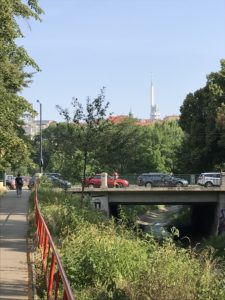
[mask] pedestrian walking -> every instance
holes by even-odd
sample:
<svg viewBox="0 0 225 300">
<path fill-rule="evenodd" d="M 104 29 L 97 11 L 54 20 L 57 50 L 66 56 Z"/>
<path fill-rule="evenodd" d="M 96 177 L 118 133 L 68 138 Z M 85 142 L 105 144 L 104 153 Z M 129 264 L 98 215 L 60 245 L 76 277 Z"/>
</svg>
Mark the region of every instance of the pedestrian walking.
<svg viewBox="0 0 225 300">
<path fill-rule="evenodd" d="M 16 186 L 17 196 L 20 197 L 21 197 L 22 193 L 23 182 L 23 178 L 21 177 L 20 173 L 18 173 L 16 178 L 15 180 Z"/>
</svg>

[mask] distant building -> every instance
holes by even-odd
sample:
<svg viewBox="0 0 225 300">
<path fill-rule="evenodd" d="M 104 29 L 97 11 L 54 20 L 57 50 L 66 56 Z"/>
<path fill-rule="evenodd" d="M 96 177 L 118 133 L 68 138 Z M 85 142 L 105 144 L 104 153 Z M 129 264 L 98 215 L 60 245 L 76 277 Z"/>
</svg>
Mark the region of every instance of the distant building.
<svg viewBox="0 0 225 300">
<path fill-rule="evenodd" d="M 180 116 L 176 115 L 173 115 L 169 116 L 164 117 L 164 119 L 162 120 L 167 121 L 173 121 L 181 119 L 180 118 Z"/>
<path fill-rule="evenodd" d="M 138 125 L 143 126 L 147 126 L 152 125 L 156 122 L 172 121 L 179 120 L 180 117 L 177 115 L 170 115 L 172 116 L 167 116 L 162 119 L 153 119 L 155 120 L 147 119 L 136 119 L 135 117 L 133 118 L 137 120 L 136 121 L 135 123 Z M 112 123 L 117 124 L 121 123 L 132 116 L 128 115 L 117 115 L 115 116 L 111 116 L 109 119 Z"/>
<path fill-rule="evenodd" d="M 23 127 L 24 131 L 25 129 L 25 134 L 30 136 L 33 137 L 38 134 L 39 134 L 40 130 L 40 121 L 35 119 L 31 117 L 29 117 L 25 123 L 25 125 Z M 42 129 L 46 129 L 50 124 L 55 123 L 55 121 L 47 120 L 42 120 L 41 127 Z"/>
</svg>

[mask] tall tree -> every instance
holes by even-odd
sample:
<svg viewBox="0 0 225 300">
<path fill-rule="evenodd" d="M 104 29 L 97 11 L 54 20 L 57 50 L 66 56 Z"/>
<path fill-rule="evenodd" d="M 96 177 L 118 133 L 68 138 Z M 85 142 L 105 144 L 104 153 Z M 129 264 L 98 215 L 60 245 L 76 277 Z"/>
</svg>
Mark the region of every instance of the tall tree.
<svg viewBox="0 0 225 300">
<path fill-rule="evenodd" d="M 182 160 L 185 156 L 185 160 L 181 163 L 186 171 L 191 172 L 200 172 L 204 170 L 214 170 L 219 169 L 225 163 L 224 132 L 223 128 L 225 113 L 224 107 L 225 101 L 225 60 L 221 60 L 221 68 L 219 72 L 212 73 L 207 76 L 206 86 L 198 90 L 193 94 L 188 94 L 183 104 L 180 109 L 181 113 L 180 124 L 186 135 L 185 143 L 182 152 Z"/>
<path fill-rule="evenodd" d="M 70 147 L 75 150 L 80 149 L 82 153 L 83 169 L 83 180 L 86 176 L 86 173 L 88 161 L 91 159 L 93 153 L 97 148 L 102 146 L 99 143 L 99 139 L 101 132 L 105 129 L 107 125 L 107 121 L 106 116 L 109 102 L 105 103 L 104 87 L 98 96 L 92 100 L 88 96 L 86 104 L 86 112 L 82 105 L 77 98 L 73 98 L 72 104 L 73 110 L 73 115 L 71 116 L 69 111 L 58 106 L 57 107 L 61 115 L 63 115 L 65 119 L 68 123 L 73 122 L 74 125 L 78 127 L 76 143 L 73 139 L 73 142 Z M 84 191 L 84 184 L 82 184 L 82 191 Z"/>
<path fill-rule="evenodd" d="M 0 0 L 0 86 L 0 101 L 1 105 L 0 116 L 0 169 L 3 170 L 9 166 L 15 167 L 23 163 L 27 163 L 29 160 L 29 147 L 24 140 L 22 127 L 23 123 L 22 118 L 27 114 L 34 114 L 34 111 L 31 105 L 22 97 L 17 94 L 31 82 L 32 74 L 33 73 L 25 71 L 25 67 L 31 67 L 38 71 L 39 69 L 35 62 L 31 59 L 23 47 L 16 44 L 16 39 L 24 37 L 17 22 L 19 18 L 26 18 L 24 19 L 34 18 L 40 21 L 40 15 L 42 11 L 36 0 L 28 0 L 26 5 L 22 0 Z"/>
</svg>

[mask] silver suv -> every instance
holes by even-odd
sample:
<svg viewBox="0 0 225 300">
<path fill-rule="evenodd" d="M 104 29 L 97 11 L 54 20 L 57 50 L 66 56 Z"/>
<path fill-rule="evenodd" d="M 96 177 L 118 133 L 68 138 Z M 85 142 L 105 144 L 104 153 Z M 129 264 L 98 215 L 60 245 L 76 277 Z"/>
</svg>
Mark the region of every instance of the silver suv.
<svg viewBox="0 0 225 300">
<path fill-rule="evenodd" d="M 206 186 L 204 187 L 220 186 L 221 184 L 221 174 L 218 172 L 211 172 L 209 173 L 201 173 L 198 178 L 197 183 L 199 185 Z"/>
</svg>

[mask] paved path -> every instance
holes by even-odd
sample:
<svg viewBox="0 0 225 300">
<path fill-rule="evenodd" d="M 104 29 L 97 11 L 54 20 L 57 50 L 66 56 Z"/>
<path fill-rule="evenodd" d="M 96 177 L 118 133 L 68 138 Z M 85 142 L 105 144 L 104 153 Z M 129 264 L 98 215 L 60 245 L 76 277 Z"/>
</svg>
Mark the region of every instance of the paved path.
<svg viewBox="0 0 225 300">
<path fill-rule="evenodd" d="M 0 199 L 0 299 L 9 300 L 14 299 L 19 300 L 21 299 L 25 300 L 31 299 L 30 294 L 30 289 L 28 289 L 28 279 L 27 240 L 26 241 L 28 225 L 27 219 L 29 191 L 27 190 L 23 190 L 22 198 L 17 198 L 16 191 L 8 191 L 3 198 Z"/>
</svg>

